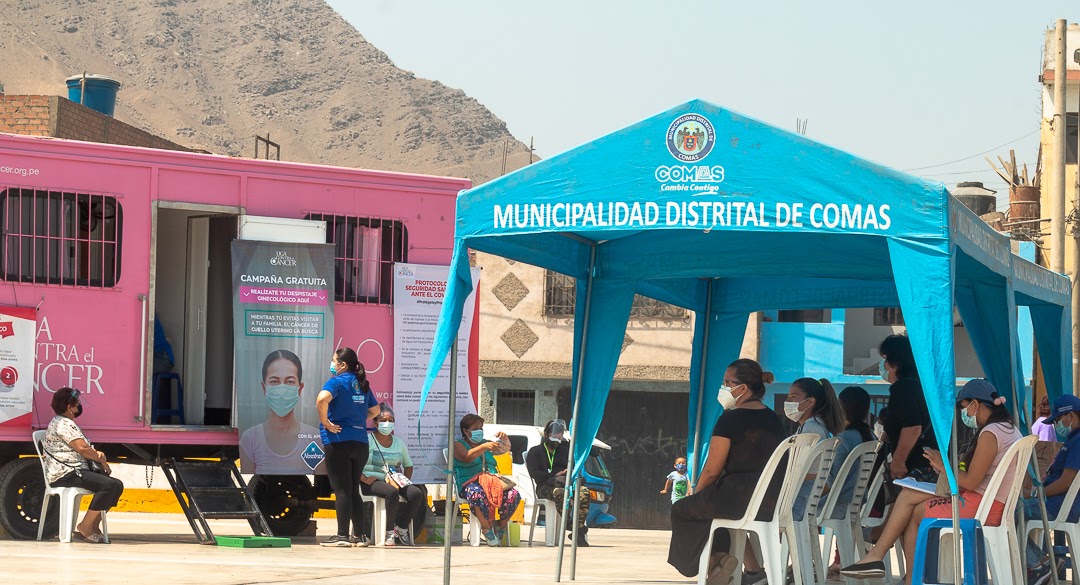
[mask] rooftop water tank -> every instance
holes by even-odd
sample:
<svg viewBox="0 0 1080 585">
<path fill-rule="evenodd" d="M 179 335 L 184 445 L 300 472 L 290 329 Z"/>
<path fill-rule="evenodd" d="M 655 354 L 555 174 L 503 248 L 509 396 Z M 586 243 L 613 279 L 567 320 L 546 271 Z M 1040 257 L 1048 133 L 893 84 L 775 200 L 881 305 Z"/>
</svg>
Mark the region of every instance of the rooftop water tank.
<svg viewBox="0 0 1080 585">
<path fill-rule="evenodd" d="M 977 215 L 981 216 L 996 211 L 996 199 L 995 195 L 996 191 L 984 188 L 983 183 L 979 182 L 960 182 L 951 194 L 962 204 Z"/>
<path fill-rule="evenodd" d="M 81 74 L 67 78 L 66 82 L 68 89 L 68 99 L 86 106 L 108 116 L 113 117 L 116 100 L 116 96 L 121 84 L 106 76 L 94 74 Z"/>
</svg>

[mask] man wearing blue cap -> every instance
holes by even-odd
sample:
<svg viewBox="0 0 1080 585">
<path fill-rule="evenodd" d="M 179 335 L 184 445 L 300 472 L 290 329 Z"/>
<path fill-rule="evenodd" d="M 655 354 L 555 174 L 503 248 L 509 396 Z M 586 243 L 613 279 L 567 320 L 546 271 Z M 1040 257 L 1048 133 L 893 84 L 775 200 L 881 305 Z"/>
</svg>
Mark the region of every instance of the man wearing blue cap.
<svg viewBox="0 0 1080 585">
<path fill-rule="evenodd" d="M 1043 422 L 1053 424 L 1059 439 L 1064 441 L 1064 445 L 1055 457 L 1043 480 L 1046 499 L 1046 512 L 1052 519 L 1057 517 L 1064 499 L 1080 468 L 1080 398 L 1070 395 L 1064 395 L 1054 401 L 1050 416 Z M 1051 575 L 1048 555 L 1035 542 L 1028 540 L 1027 564 L 1029 573 L 1028 582 L 1032 585 L 1043 585 L 1050 580 Z M 1037 497 L 1024 499 L 1025 514 L 1028 519 L 1042 519 Z M 1080 501 L 1074 503 L 1068 517 L 1068 522 L 1076 522 L 1080 516 Z"/>
</svg>

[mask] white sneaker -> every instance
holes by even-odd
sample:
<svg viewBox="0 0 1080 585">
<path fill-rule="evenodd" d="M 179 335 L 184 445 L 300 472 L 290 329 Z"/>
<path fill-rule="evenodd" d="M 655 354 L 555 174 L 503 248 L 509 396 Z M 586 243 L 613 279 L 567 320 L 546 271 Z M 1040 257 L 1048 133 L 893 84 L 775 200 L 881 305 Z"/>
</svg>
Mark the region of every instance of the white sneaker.
<svg viewBox="0 0 1080 585">
<path fill-rule="evenodd" d="M 391 530 L 386 532 L 385 539 L 383 545 L 387 547 L 396 546 L 396 535 L 395 531 Z"/>
</svg>

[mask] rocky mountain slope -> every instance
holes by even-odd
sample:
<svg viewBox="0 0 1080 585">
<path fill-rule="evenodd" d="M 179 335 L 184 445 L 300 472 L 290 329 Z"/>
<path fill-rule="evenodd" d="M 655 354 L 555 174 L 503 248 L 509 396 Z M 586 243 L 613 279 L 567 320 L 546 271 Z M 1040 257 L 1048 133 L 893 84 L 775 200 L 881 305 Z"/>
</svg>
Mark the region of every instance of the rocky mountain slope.
<svg viewBox="0 0 1080 585">
<path fill-rule="evenodd" d="M 123 83 L 115 116 L 185 145 L 236 156 L 253 156 L 255 134 L 267 135 L 281 144 L 283 160 L 470 177 L 478 184 L 500 174 L 504 148 L 508 149 L 507 171 L 528 163 L 527 147 L 512 137 L 502 121 L 466 93 L 402 70 L 321 0 L 8 0 L 0 12 L 0 80 L 9 94 L 66 94 L 63 79 L 83 71 L 108 75 Z"/>
</svg>

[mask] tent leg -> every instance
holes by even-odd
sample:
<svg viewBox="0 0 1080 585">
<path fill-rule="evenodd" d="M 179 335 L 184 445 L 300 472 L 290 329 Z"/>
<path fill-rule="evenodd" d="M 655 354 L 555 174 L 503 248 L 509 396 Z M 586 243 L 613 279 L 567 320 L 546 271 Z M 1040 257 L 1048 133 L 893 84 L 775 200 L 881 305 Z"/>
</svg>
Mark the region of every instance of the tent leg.
<svg viewBox="0 0 1080 585">
<path fill-rule="evenodd" d="M 577 488 L 577 476 L 574 472 L 575 466 L 575 438 L 578 434 L 576 426 L 579 413 L 582 389 L 582 369 L 588 338 L 589 318 L 590 314 L 594 272 L 596 257 L 596 246 L 593 245 L 590 252 L 589 270 L 587 275 L 585 301 L 582 326 L 581 347 L 578 355 L 574 399 L 571 422 L 568 463 L 565 486 L 568 491 L 571 486 L 570 478 L 574 476 L 573 488 Z M 557 537 L 559 541 L 557 559 L 555 582 L 561 581 L 568 507 L 572 499 L 567 490 L 564 496 Z M 571 580 L 575 579 L 576 560 L 577 530 L 576 521 L 572 529 L 572 557 Z M 572 495 L 576 498 L 576 490 Z"/>
<path fill-rule="evenodd" d="M 962 554 L 959 509 L 959 492 L 951 495 L 953 532 L 953 583 L 959 583 L 962 581 Z M 952 426 L 950 446 L 950 459 L 955 470 L 959 470 L 957 440 L 958 442 L 956 423 L 955 420 Z M 959 472 L 954 471 L 954 474 Z"/>
<path fill-rule="evenodd" d="M 1022 428 L 1020 422 L 1020 413 L 1022 406 L 1019 400 L 1019 389 L 1016 369 L 1019 362 L 1016 326 L 1018 316 L 1013 298 L 1013 291 L 1010 286 L 1007 291 L 1010 314 L 1010 356 L 1013 370 L 1010 376 L 1011 397 L 1014 405 L 1012 411 L 1015 428 Z M 1053 585 L 1059 585 L 1057 570 L 1056 556 L 1052 544 L 1052 533 L 1049 529 L 1049 523 L 1047 511 L 1045 505 L 1045 494 L 1036 459 L 1034 456 L 1027 462 L 1028 472 L 1032 477 L 1038 493 L 1038 501 L 1042 518 L 1043 530 L 1048 546 Z M 1023 506 L 1020 506 L 1020 527 L 1026 527 L 1026 519 Z M 1028 538 L 1027 532 L 1022 532 L 1022 538 Z"/>
<path fill-rule="evenodd" d="M 581 475 L 575 477 L 574 486 L 573 499 L 571 500 L 568 492 L 563 498 L 572 501 L 573 506 L 573 525 L 572 534 L 573 538 L 571 548 L 570 579 L 573 582 L 576 578 L 576 565 L 579 533 L 580 527 L 580 505 L 578 504 L 579 494 L 581 487 Z"/>
<path fill-rule="evenodd" d="M 447 427 L 447 443 L 448 447 L 447 458 L 446 505 L 444 511 L 444 551 L 443 584 L 449 585 L 450 581 L 451 555 L 452 535 L 456 512 L 454 486 L 454 455 L 456 398 L 457 386 L 458 346 L 457 333 L 451 346 L 450 367 L 449 397 Z M 381 535 L 372 535 L 376 538 Z"/>
<path fill-rule="evenodd" d="M 709 336 L 712 318 L 713 282 L 710 278 L 706 296 L 705 323 L 703 329 L 703 337 L 699 370 L 698 391 L 698 400 L 696 408 L 693 453 L 693 459 L 689 464 L 690 478 L 690 485 L 695 485 L 698 474 L 698 463 L 701 459 L 701 432 L 703 404 L 704 399 L 706 370 L 707 365 Z"/>
</svg>

